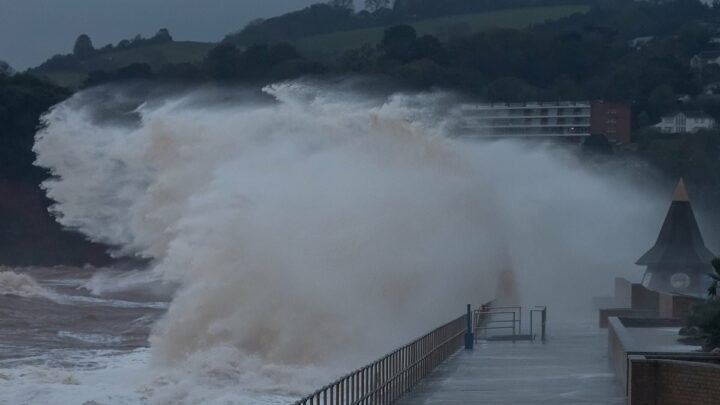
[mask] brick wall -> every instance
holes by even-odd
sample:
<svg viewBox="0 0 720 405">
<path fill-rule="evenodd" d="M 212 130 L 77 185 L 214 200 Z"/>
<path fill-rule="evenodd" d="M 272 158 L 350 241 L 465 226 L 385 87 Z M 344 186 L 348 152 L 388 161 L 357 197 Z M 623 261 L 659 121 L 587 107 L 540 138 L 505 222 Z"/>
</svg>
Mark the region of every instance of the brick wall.
<svg viewBox="0 0 720 405">
<path fill-rule="evenodd" d="M 605 135 L 607 139 L 613 141 L 624 144 L 629 143 L 631 134 L 631 109 L 629 104 L 623 103 L 610 103 L 599 101 L 591 102 L 591 134 L 600 134 Z"/>
<path fill-rule="evenodd" d="M 629 405 L 717 405 L 720 401 L 720 365 L 711 363 L 658 359 L 648 359 L 642 357 L 630 359 L 629 388 Z"/>
<path fill-rule="evenodd" d="M 661 293 L 659 295 L 659 316 L 666 318 L 681 318 L 686 319 L 694 306 L 703 302 L 704 300 L 700 298 Z"/>
<path fill-rule="evenodd" d="M 705 301 L 699 298 L 682 296 L 673 296 L 673 307 L 672 318 L 687 318 L 691 312 L 694 306 L 695 306 Z"/>
<path fill-rule="evenodd" d="M 664 293 L 660 293 L 659 296 L 659 309 L 658 307 L 659 316 L 665 318 L 669 318 L 673 317 L 673 296 L 669 294 Z"/>
<path fill-rule="evenodd" d="M 620 381 L 624 388 L 627 388 L 627 353 L 620 335 L 623 333 L 623 328 L 618 318 L 611 318 L 609 323 L 608 332 L 608 353 L 609 361 L 614 372 L 616 379 Z"/>
<path fill-rule="evenodd" d="M 631 306 L 633 309 L 644 310 L 652 310 L 657 311 L 659 307 L 659 293 L 649 290 L 640 284 L 632 284 L 631 288 L 632 290 L 631 302 Z"/>
</svg>

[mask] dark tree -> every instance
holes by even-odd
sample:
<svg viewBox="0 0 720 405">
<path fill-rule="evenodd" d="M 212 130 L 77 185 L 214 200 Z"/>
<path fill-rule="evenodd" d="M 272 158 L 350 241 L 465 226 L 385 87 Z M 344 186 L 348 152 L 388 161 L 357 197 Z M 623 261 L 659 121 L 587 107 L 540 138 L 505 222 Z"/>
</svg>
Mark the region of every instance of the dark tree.
<svg viewBox="0 0 720 405">
<path fill-rule="evenodd" d="M 150 79 L 154 75 L 151 66 L 146 63 L 135 63 L 124 67 L 118 70 L 116 74 L 118 80 Z"/>
<path fill-rule="evenodd" d="M 256 45 L 249 48 L 241 54 L 239 64 L 239 75 L 240 79 L 252 81 L 262 81 L 275 73 L 272 71 L 280 65 L 285 65 L 281 70 L 288 73 L 281 74 L 281 76 L 292 76 L 292 72 L 296 71 L 304 66 L 304 59 L 291 44 L 281 43 L 270 46 L 264 45 Z M 288 63 L 291 61 L 296 61 L 293 63 Z"/>
<path fill-rule="evenodd" d="M 712 261 L 714 272 L 708 275 L 713 282 L 708 291 L 708 299 L 702 303 L 694 307 L 688 320 L 688 327 L 696 327 L 700 329 L 702 333 L 698 336 L 701 340 L 703 345 L 706 350 L 711 350 L 720 347 L 720 298 L 718 295 L 718 285 L 720 282 L 720 259 L 717 258 Z"/>
<path fill-rule="evenodd" d="M 332 6 L 333 7 L 341 9 L 354 10 L 354 1 L 352 0 L 330 0 L 328 4 Z"/>
<path fill-rule="evenodd" d="M 233 44 L 227 43 L 223 43 L 210 50 L 205 59 L 203 65 L 204 69 L 212 78 L 222 80 L 237 78 L 239 73 L 239 67 L 241 59 L 241 53 Z"/>
<path fill-rule="evenodd" d="M 346 51 L 339 59 L 340 64 L 343 70 L 355 73 L 370 73 L 374 69 L 377 59 L 377 53 L 376 48 L 368 44 L 364 44 L 362 47 Z"/>
<path fill-rule="evenodd" d="M 378 47 L 379 49 L 386 57 L 403 61 L 409 61 L 412 57 L 414 45 L 417 38 L 416 30 L 411 26 L 407 25 L 399 25 L 390 28 L 385 31 L 384 36 Z"/>
<path fill-rule="evenodd" d="M 613 146 L 608 140 L 606 136 L 602 134 L 593 134 L 584 139 L 583 146 L 584 150 L 591 153 L 596 154 L 602 154 L 609 155 L 613 153 Z"/>
<path fill-rule="evenodd" d="M 12 75 L 16 72 L 15 71 L 7 62 L 0 60 L 0 76 L 8 76 Z"/>
<path fill-rule="evenodd" d="M 375 12 L 379 10 L 389 8 L 391 7 L 390 2 L 390 0 L 365 0 L 365 8 L 371 12 Z"/>
<path fill-rule="evenodd" d="M 162 66 L 157 72 L 157 76 L 161 78 L 173 81 L 188 82 L 196 82 L 203 79 L 203 74 L 200 67 L 192 63 L 182 63 L 180 64 L 170 64 Z"/>
<path fill-rule="evenodd" d="M 153 38 L 154 42 L 172 42 L 173 40 L 172 36 L 170 34 L 168 29 L 166 28 L 162 28 L 157 32 Z"/>
<path fill-rule="evenodd" d="M 445 48 L 441 42 L 435 37 L 429 35 L 425 35 L 414 41 L 412 52 L 414 54 L 412 55 L 413 59 L 429 59 L 439 64 L 441 64 L 447 61 L 447 53 Z"/>
<path fill-rule="evenodd" d="M 93 55 L 95 51 L 94 47 L 91 40 L 89 36 L 85 34 L 81 34 L 76 40 L 73 49 L 73 53 L 76 57 L 81 58 L 86 58 Z"/>
<path fill-rule="evenodd" d="M 485 97 L 492 102 L 519 102 L 531 100 L 535 100 L 537 97 L 537 90 L 522 80 L 514 77 L 504 77 L 496 80 L 489 84 L 485 91 Z"/>
<path fill-rule="evenodd" d="M 114 75 L 105 71 L 91 71 L 87 76 L 82 83 L 80 87 L 83 88 L 87 88 L 103 84 L 111 81 L 115 79 Z"/>
<path fill-rule="evenodd" d="M 713 281 L 711 285 L 708 289 L 708 295 L 712 298 L 718 298 L 718 288 L 720 288 L 720 258 L 717 258 L 712 261 L 712 265 L 714 269 L 714 273 L 709 275 Z M 720 340 L 720 336 L 718 336 L 718 340 Z"/>
</svg>

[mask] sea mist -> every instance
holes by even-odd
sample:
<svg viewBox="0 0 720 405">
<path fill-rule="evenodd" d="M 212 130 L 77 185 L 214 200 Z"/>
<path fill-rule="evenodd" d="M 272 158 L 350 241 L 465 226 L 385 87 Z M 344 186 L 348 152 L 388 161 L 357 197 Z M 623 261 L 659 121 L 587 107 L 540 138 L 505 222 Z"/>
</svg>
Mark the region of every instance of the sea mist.
<svg viewBox="0 0 720 405">
<path fill-rule="evenodd" d="M 608 293 L 614 276 L 635 276 L 634 259 L 653 241 L 659 206 L 615 172 L 612 176 L 581 161 L 569 146 L 499 140 L 484 142 L 451 138 L 445 133 L 445 94 L 369 96 L 341 87 L 322 87 L 304 81 L 270 85 L 262 98 L 240 90 L 197 90 L 141 100 L 119 88 L 92 90 L 78 94 L 49 112 L 36 141 L 37 163 L 54 174 L 44 185 L 60 223 L 117 248 L 115 253 L 150 258 L 152 275 L 178 286 L 168 312 L 154 329 L 149 366 L 154 378 L 141 388 L 150 402 L 195 403 L 201 402 L 252 403 L 248 398 L 284 403 L 380 356 L 463 312 L 465 304 L 479 305 L 510 289 L 520 303 L 549 305 L 553 317 L 589 308 L 591 297 Z"/>
</svg>

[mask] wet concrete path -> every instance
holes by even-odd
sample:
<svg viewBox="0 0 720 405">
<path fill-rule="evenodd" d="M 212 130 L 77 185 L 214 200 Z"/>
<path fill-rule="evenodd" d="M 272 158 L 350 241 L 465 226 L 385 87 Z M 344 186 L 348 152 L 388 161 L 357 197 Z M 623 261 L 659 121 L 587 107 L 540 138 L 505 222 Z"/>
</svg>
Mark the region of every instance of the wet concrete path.
<svg viewBox="0 0 720 405">
<path fill-rule="evenodd" d="M 592 325 L 576 326 L 560 328 L 555 336 L 550 336 L 546 343 L 536 342 L 479 342 L 473 351 L 463 350 L 440 366 L 410 394 L 398 403 L 401 405 L 478 404 L 593 404 L 602 405 L 626 403 L 622 387 L 615 380 L 608 363 L 607 350 L 607 332 Z"/>
</svg>

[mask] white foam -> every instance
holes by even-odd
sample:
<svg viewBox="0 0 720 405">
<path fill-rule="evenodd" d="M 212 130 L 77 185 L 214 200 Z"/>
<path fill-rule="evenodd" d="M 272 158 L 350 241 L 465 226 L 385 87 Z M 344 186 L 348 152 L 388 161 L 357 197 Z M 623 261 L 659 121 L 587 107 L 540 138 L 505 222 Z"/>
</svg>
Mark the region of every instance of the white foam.
<svg viewBox="0 0 720 405">
<path fill-rule="evenodd" d="M 168 302 L 139 302 L 114 299 L 108 299 L 96 297 L 76 295 L 67 295 L 54 293 L 50 295 L 50 298 L 59 303 L 92 306 L 108 306 L 122 308 L 147 308 L 164 309 L 168 307 Z"/>
<path fill-rule="evenodd" d="M 152 363 L 165 383 L 148 388 L 148 398 L 169 402 L 233 402 L 233 394 L 288 397 L 329 380 L 344 370 L 355 368 L 463 312 L 465 303 L 478 304 L 493 297 L 497 272 L 510 270 L 516 277 L 520 297 L 532 304 L 560 304 L 567 309 L 611 289 L 613 276 L 628 275 L 638 252 L 650 244 L 656 230 L 654 204 L 633 186 L 591 170 L 563 147 L 505 142 L 470 143 L 444 137 L 442 116 L 435 111 L 441 95 L 391 96 L 384 101 L 300 83 L 286 83 L 265 89 L 278 103 L 206 105 L 207 94 L 193 93 L 143 104 L 137 112 L 142 121 L 132 126 L 105 123 L 95 116 L 95 106 L 111 107 L 120 90 L 79 93 L 50 111 L 36 142 L 37 162 L 57 176 L 44 184 L 63 225 L 76 228 L 93 239 L 118 246 L 124 252 L 154 259 L 154 273 L 181 286 L 152 339 Z"/>
<path fill-rule="evenodd" d="M 58 331 L 58 336 L 62 338 L 67 338 L 77 340 L 88 343 L 97 344 L 111 344 L 123 342 L 121 337 L 101 334 L 91 333 L 80 333 L 68 331 Z"/>
<path fill-rule="evenodd" d="M 0 368 L 0 402 L 10 404 L 23 404 L 44 405 L 96 403 L 112 405 L 138 404 L 146 402 L 141 387 L 148 377 L 147 366 L 148 351 L 144 349 L 126 354 L 119 354 L 108 352 L 87 352 L 67 353 L 67 357 L 74 358 L 79 364 L 84 360 L 96 364 L 91 368 L 80 368 L 76 369 L 45 366 L 20 366 L 9 369 Z"/>
<path fill-rule="evenodd" d="M 25 274 L 21 274 L 11 271 L 0 271 L 0 294 L 5 295 L 15 295 L 25 297 L 34 297 L 39 296 L 48 297 L 52 295 L 49 291 L 41 286 L 31 277 Z M 0 270 L 4 268 L 1 266 Z"/>
<path fill-rule="evenodd" d="M 175 286 L 167 283 L 163 279 L 162 274 L 153 271 L 139 270 L 128 271 L 106 270 L 105 269 L 94 272 L 91 278 L 81 285 L 88 290 L 94 295 L 102 295 L 110 293 L 119 293 L 131 291 L 139 291 L 154 292 L 158 295 L 164 295 L 169 296 Z"/>
</svg>

